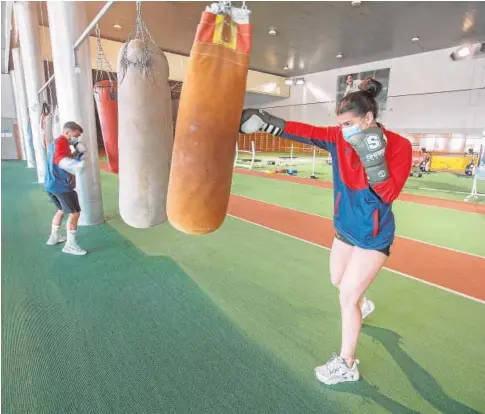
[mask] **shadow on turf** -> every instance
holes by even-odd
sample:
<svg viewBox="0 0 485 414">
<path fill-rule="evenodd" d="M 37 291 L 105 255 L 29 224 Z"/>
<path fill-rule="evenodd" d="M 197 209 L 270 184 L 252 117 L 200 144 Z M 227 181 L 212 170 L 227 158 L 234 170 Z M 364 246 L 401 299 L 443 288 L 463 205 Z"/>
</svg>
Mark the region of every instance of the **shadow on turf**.
<svg viewBox="0 0 485 414">
<path fill-rule="evenodd" d="M 456 400 L 445 394 L 443 390 L 436 380 L 422 367 L 417 363 L 400 347 L 401 337 L 394 331 L 387 329 L 369 325 L 364 325 L 362 329 L 363 333 L 369 336 L 383 345 L 408 379 L 416 391 L 427 401 L 439 411 L 445 413 L 457 413 L 464 414 L 479 413 L 479 412 Z M 382 400 L 382 395 L 378 393 L 374 387 L 362 380 L 363 384 L 359 385 L 359 395 L 368 396 L 380 404 L 387 408 L 392 412 L 402 412 L 387 406 L 390 401 Z M 349 392 L 356 393 L 355 385 L 352 390 L 349 384 Z"/>
<path fill-rule="evenodd" d="M 48 249 L 37 248 L 44 239 L 41 235 L 24 241 L 24 249 L 29 252 L 29 261 L 23 258 L 12 243 L 2 246 L 5 268 L 9 275 L 4 278 L 2 287 L 9 298 L 6 309 L 17 309 L 3 314 L 4 330 L 3 352 L 9 360 L 7 368 L 2 367 L 6 379 L 2 395 L 3 405 L 10 412 L 49 412 L 186 413 L 190 412 L 207 413 L 333 413 L 346 412 L 337 402 L 317 393 L 294 377 L 284 364 L 274 359 L 241 332 L 172 258 L 165 256 L 148 256 L 124 239 L 110 225 L 95 226 L 84 232 L 83 241 L 90 254 L 80 259 L 60 253 L 60 246 Z M 2 230 L 9 237 L 17 231 L 15 224 L 8 224 Z M 22 400 L 19 395 L 33 396 Z"/>
</svg>

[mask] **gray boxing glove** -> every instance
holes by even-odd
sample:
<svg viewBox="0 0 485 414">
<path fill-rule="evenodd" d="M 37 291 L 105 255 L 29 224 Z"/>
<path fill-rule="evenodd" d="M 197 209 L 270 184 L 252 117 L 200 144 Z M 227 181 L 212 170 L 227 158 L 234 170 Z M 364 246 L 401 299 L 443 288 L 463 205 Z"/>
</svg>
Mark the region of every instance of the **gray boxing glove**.
<svg viewBox="0 0 485 414">
<path fill-rule="evenodd" d="M 277 136 L 282 135 L 285 127 L 285 120 L 276 117 L 262 110 L 254 109 L 245 109 L 242 114 L 239 131 L 244 134 L 248 134 L 260 131 L 268 133 Z"/>
<path fill-rule="evenodd" d="M 380 127 L 373 127 L 362 131 L 358 134 L 352 136 L 348 141 L 358 154 L 366 171 L 369 183 L 372 185 L 385 181 L 389 178 L 389 172 L 387 167 L 387 163 L 385 159 L 385 152 L 387 144 L 387 140 Z"/>
</svg>

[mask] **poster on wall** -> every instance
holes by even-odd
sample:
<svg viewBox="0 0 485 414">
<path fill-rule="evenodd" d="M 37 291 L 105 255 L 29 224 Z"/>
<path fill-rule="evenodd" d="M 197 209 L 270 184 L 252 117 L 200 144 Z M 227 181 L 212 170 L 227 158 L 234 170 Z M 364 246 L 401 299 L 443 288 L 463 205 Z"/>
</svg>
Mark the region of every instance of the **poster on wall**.
<svg viewBox="0 0 485 414">
<path fill-rule="evenodd" d="M 361 82 L 368 77 L 372 77 L 383 84 L 383 88 L 376 100 L 377 100 L 380 110 L 386 110 L 390 73 L 390 68 L 386 68 L 384 69 L 380 69 L 361 72 L 350 73 L 338 77 L 337 82 L 337 97 L 336 102 L 338 103 L 347 93 L 358 91 L 358 87 Z"/>
</svg>

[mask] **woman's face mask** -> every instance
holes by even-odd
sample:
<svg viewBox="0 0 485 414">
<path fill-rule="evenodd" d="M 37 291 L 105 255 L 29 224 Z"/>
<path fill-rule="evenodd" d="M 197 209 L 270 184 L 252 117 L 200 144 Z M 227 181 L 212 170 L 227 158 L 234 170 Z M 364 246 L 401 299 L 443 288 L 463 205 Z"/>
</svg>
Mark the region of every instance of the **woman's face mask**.
<svg viewBox="0 0 485 414">
<path fill-rule="evenodd" d="M 347 142 L 354 136 L 360 134 L 364 130 L 368 128 L 372 122 L 367 121 L 368 115 L 361 117 L 354 117 L 351 113 L 347 113 L 338 116 L 338 121 L 342 128 L 342 133 L 344 138 Z"/>
<path fill-rule="evenodd" d="M 361 132 L 360 124 L 355 124 L 350 126 L 344 127 L 342 127 L 342 133 L 344 137 L 345 140 L 348 141 L 355 135 L 360 134 Z"/>
</svg>

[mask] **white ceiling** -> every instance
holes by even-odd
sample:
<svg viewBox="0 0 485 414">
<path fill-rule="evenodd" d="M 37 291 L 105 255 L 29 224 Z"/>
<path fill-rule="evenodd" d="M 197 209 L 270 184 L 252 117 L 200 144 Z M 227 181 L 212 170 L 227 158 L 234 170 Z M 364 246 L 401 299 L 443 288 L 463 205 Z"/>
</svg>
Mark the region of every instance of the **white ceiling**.
<svg viewBox="0 0 485 414">
<path fill-rule="evenodd" d="M 262 1 L 248 1 L 253 27 L 253 46 L 251 56 L 251 69 L 282 75 L 295 75 L 304 74 L 455 46 L 465 42 L 485 39 L 485 2 L 368 2 L 364 1 L 359 7 L 352 7 L 350 1 L 338 2 L 314 2 L 296 1 L 284 2 Z M 210 2 L 183 2 L 156 1 L 142 3 L 143 18 L 159 45 L 167 51 L 188 55 L 190 50 L 201 13 Z M 132 29 L 136 17 L 135 2 L 116 2 L 100 22 L 101 36 L 113 40 L 125 40 Z M 105 2 L 86 2 L 88 18 L 92 20 Z M 271 25 L 278 30 L 278 35 L 273 37 L 267 34 Z M 413 36 L 420 36 L 420 43 L 410 42 Z M 283 71 L 287 64 L 293 65 L 293 71 Z M 120 24 L 122 28 L 119 32 L 113 28 L 113 24 Z M 340 53 L 344 54 L 342 60 L 335 57 Z M 241 2 L 232 2 L 236 6 L 240 6 Z M 47 17 L 44 4 L 44 19 Z"/>
</svg>

